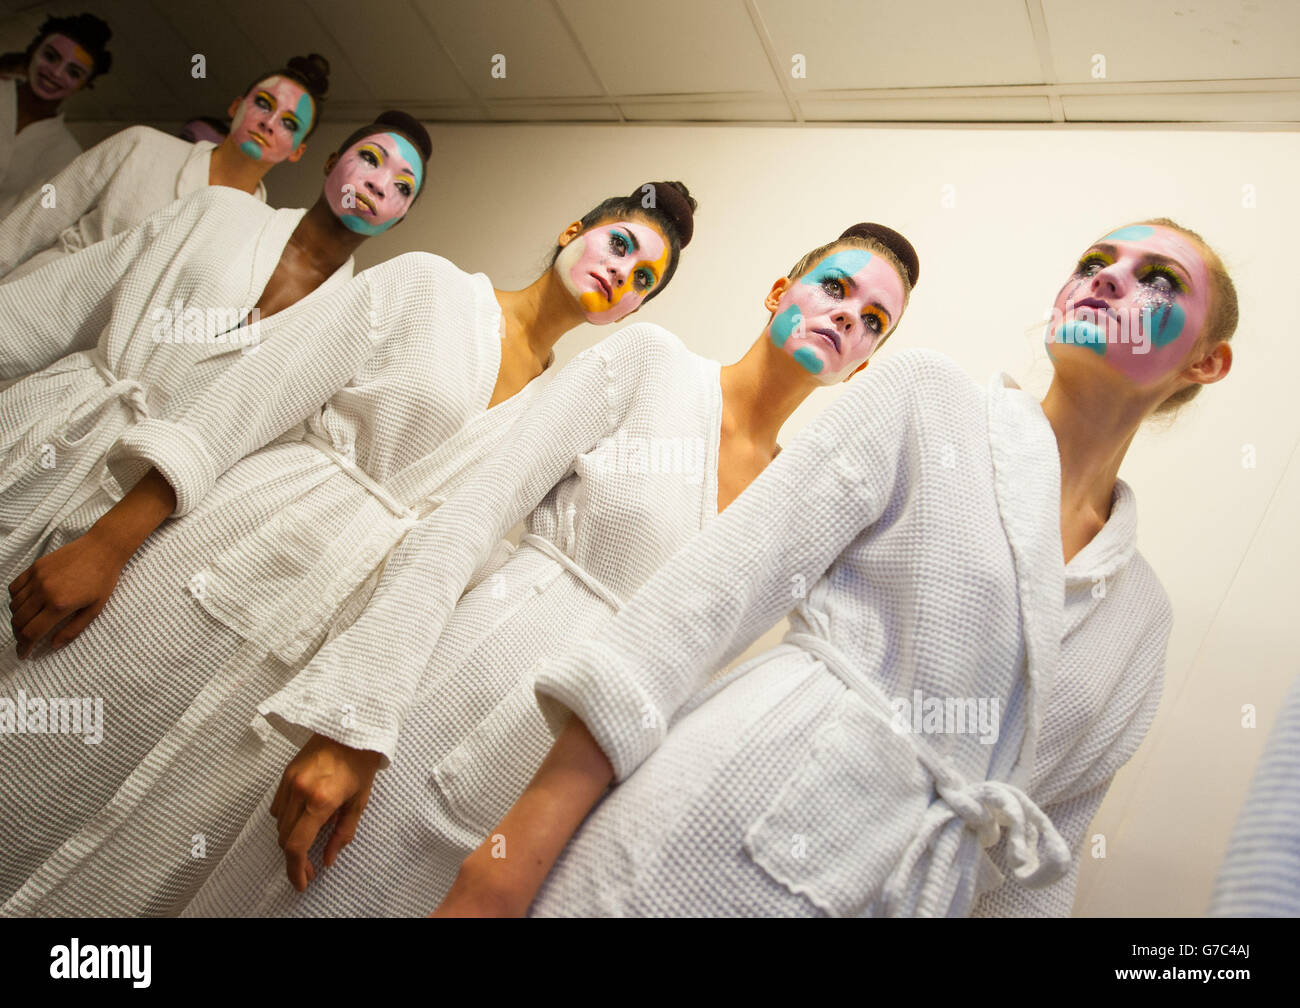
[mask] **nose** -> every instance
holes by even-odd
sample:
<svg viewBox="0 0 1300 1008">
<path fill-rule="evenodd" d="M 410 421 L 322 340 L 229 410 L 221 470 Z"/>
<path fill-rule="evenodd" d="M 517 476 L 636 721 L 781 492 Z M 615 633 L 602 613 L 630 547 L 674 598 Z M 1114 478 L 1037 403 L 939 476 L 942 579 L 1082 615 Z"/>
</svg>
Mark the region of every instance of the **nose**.
<svg viewBox="0 0 1300 1008">
<path fill-rule="evenodd" d="M 616 290 L 622 286 L 626 276 L 625 267 L 622 259 L 617 257 L 612 257 L 608 260 L 607 269 L 611 279 L 611 286 Z"/>
<path fill-rule="evenodd" d="M 1117 299 L 1123 295 L 1124 291 L 1123 274 L 1117 262 L 1099 271 L 1093 277 L 1090 286 L 1090 293 L 1108 299 Z"/>
<path fill-rule="evenodd" d="M 843 333 L 847 334 L 851 329 L 855 315 L 844 307 L 833 312 L 831 316 L 833 322 Z"/>
</svg>

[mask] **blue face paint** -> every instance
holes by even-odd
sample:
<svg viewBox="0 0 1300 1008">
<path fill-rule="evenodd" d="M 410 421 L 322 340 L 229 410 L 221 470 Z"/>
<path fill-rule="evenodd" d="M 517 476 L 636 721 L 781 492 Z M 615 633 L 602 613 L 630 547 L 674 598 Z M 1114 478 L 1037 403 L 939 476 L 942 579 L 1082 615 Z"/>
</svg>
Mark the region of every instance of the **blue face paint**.
<svg viewBox="0 0 1300 1008">
<path fill-rule="evenodd" d="M 239 145 L 240 151 L 251 159 L 260 160 L 262 156 L 262 150 L 259 144 L 251 140 L 247 140 Z"/>
<path fill-rule="evenodd" d="M 1063 324 L 1059 329 L 1055 343 L 1068 344 L 1087 346 L 1100 356 L 1104 356 L 1106 351 L 1106 334 L 1101 328 L 1091 322 L 1078 319 L 1072 319 Z"/>
<path fill-rule="evenodd" d="M 792 305 L 774 318 L 769 329 L 770 337 L 775 346 L 779 348 L 784 346 L 789 337 L 803 323 L 803 318 L 800 308 L 796 305 Z"/>
<path fill-rule="evenodd" d="M 1153 320 L 1154 324 L 1148 330 L 1153 345 L 1157 348 L 1164 346 L 1178 338 L 1184 329 L 1186 318 L 1186 312 L 1179 304 L 1167 303 L 1153 312 L 1149 309 L 1144 310 L 1144 321 Z"/>
<path fill-rule="evenodd" d="M 809 372 L 815 375 L 820 373 L 824 367 L 824 363 L 811 347 L 803 346 L 794 351 L 792 358 Z"/>
<path fill-rule="evenodd" d="M 1150 238 L 1154 233 L 1154 227 L 1146 225 L 1131 225 L 1119 229 L 1106 236 L 1103 240 L 1130 241 L 1140 241 Z"/>
<path fill-rule="evenodd" d="M 862 249 L 853 248 L 839 251 L 825 258 L 811 271 L 799 281 L 804 284 L 815 285 L 822 283 L 827 277 L 842 273 L 852 277 L 867 265 L 873 257 L 872 253 Z"/>
<path fill-rule="evenodd" d="M 397 133 L 387 134 L 396 141 L 396 149 L 401 158 L 405 159 L 413 171 L 415 184 L 412 198 L 419 193 L 422 186 L 423 174 L 423 163 L 419 153 L 408 139 L 402 135 Z"/>
<path fill-rule="evenodd" d="M 313 116 L 313 101 L 309 93 L 303 92 L 293 112 L 299 124 L 297 129 L 292 132 L 292 150 L 298 147 L 310 126 Z"/>
</svg>

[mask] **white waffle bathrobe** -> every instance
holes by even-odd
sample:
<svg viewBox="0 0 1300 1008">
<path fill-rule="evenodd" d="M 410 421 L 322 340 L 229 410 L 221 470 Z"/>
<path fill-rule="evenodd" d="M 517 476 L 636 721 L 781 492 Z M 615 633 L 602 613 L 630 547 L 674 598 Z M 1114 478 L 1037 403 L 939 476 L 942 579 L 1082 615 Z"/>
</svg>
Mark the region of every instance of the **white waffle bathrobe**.
<svg viewBox="0 0 1300 1008">
<path fill-rule="evenodd" d="M 353 607 L 363 604 L 385 556 L 406 531 L 460 481 L 510 427 L 511 417 L 539 383 L 488 411 L 500 366 L 500 309 L 489 280 L 427 253 L 409 253 L 372 268 L 295 317 L 298 306 L 263 323 L 276 334 L 172 416 L 150 419 L 131 429 L 113 449 L 115 468 L 158 466 L 193 509 L 161 527 L 132 559 L 103 613 L 67 648 L 28 662 L 0 664 L 0 677 L 24 687 L 28 696 L 104 696 L 106 737 L 97 747 L 66 738 L 28 736 L 9 753 L 0 747 L 0 776 L 15 783 L 0 796 L 0 834 L 9 915 L 167 914 L 184 905 L 297 749 L 258 717 L 255 707 L 291 679 Z M 231 442 L 278 439 L 228 466 Z M 315 403 L 306 423 L 290 428 Z"/>
<path fill-rule="evenodd" d="M 82 152 L 82 148 L 67 128 L 61 114 L 28 124 L 21 132 L 17 132 L 17 90 L 19 82 L 13 79 L 2 79 L 0 83 L 0 216 L 6 215 L 28 188 L 46 183 Z"/>
<path fill-rule="evenodd" d="M 442 900 L 466 854 L 478 844 L 526 786 L 555 738 L 536 705 L 531 676 L 536 666 L 598 628 L 677 547 L 716 514 L 721 395 L 718 364 L 690 353 L 675 336 L 651 324 L 628 327 L 579 356 L 537 394 L 502 449 L 396 550 L 366 614 L 324 648 L 307 669 L 260 709 L 301 742 L 309 729 L 392 758 L 377 777 L 353 845 L 300 896 L 289 884 L 268 807 L 283 765 L 268 780 L 262 806 L 186 913 L 194 915 L 399 915 L 428 913 Z M 457 602 L 466 579 L 500 535 L 526 515 L 526 536 L 506 563 Z"/>
<path fill-rule="evenodd" d="M 45 206 L 40 188 L 28 191 L 0 221 L 0 279 L 14 280 L 45 264 L 128 230 L 168 204 L 208 185 L 211 154 L 216 145 L 207 141 L 192 143 L 146 126 L 132 126 L 113 135 L 81 154 L 55 175 L 45 180 L 54 186 L 54 206 Z M 254 197 L 265 203 L 266 191 L 260 183 Z"/>
<path fill-rule="evenodd" d="M 156 213 L 136 228 L 3 287 L 0 293 L 0 379 L 20 379 L 0 392 L 0 576 L 6 584 L 55 543 L 79 536 L 143 473 L 121 485 L 105 467 L 106 452 L 133 424 L 161 415 L 245 356 L 243 349 L 262 336 L 256 328 L 237 329 L 255 305 L 305 209 L 274 210 L 247 194 L 224 187 L 209 187 Z M 352 270 L 351 258 L 296 308 L 348 281 Z M 261 445 L 247 442 L 235 458 Z M 178 515 L 192 506 L 182 499 Z"/>
<path fill-rule="evenodd" d="M 984 394 L 941 354 L 909 351 L 869 369 L 841 399 L 798 436 L 734 505 L 663 568 L 604 632 L 538 674 L 538 691 L 548 716 L 576 711 L 602 746 L 621 781 L 584 822 L 540 892 L 532 913 L 543 915 L 1069 914 L 1080 842 L 1114 772 L 1133 754 L 1157 707 L 1170 615 L 1165 593 L 1135 549 L 1135 504 L 1127 485 L 1117 483 L 1109 521 L 1088 546 L 1064 566 L 1059 528 L 1059 462 L 1054 434 L 1035 399 L 998 377 Z M 924 717 L 932 699 L 999 699 L 1001 726 L 990 745 L 979 732 L 925 733 L 962 724 Z M 706 680 L 793 606 L 786 641 L 706 687 Z"/>
</svg>

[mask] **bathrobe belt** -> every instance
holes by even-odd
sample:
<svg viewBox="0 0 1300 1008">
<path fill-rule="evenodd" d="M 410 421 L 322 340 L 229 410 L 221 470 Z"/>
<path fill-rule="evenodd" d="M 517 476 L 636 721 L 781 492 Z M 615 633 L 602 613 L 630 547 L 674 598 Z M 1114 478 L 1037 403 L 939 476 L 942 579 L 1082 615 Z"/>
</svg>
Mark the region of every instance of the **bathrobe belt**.
<svg viewBox="0 0 1300 1008">
<path fill-rule="evenodd" d="M 547 539 L 528 532 L 520 538 L 520 542 L 534 547 L 570 572 L 616 613 L 623 608 L 624 603 L 616 594 Z"/>
<path fill-rule="evenodd" d="M 973 832 L 985 850 L 997 842 L 1004 826 L 1007 831 L 1006 853 L 1015 878 L 1023 885 L 1033 888 L 1048 885 L 1064 876 L 1072 863 L 1070 849 L 1050 819 L 1023 790 L 1002 780 L 968 781 L 923 743 L 913 745 L 918 759 L 934 778 L 936 791 L 942 801 L 932 803 L 882 892 L 885 911 L 892 914 L 910 912 L 902 905 L 907 893 L 909 879 L 922 857 L 939 843 L 940 835 L 956 820 Z M 840 649 L 824 639 L 805 632 L 791 632 L 784 641 L 808 651 L 885 718 L 892 720 L 894 713 L 882 691 L 859 671 Z M 942 910 L 944 872 L 933 872 L 933 867 L 921 885 L 913 912 L 929 914 Z M 986 868 L 995 869 L 990 860 Z"/>
<path fill-rule="evenodd" d="M 323 453 L 393 513 L 396 517 L 415 519 L 421 517 L 418 511 L 401 503 L 381 484 L 375 480 L 350 458 L 338 451 L 324 439 L 314 434 L 306 434 L 303 440 Z M 430 503 L 435 507 L 441 502 L 441 498 L 431 498 Z"/>
</svg>

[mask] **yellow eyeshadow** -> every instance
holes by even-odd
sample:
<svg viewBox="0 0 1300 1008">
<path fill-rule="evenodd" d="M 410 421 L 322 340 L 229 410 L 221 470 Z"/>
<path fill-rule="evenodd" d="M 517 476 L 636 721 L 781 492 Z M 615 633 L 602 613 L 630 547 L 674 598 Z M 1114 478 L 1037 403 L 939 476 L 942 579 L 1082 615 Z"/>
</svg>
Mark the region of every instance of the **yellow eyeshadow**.
<svg viewBox="0 0 1300 1008">
<path fill-rule="evenodd" d="M 371 144 L 363 144 L 358 150 L 368 150 L 374 154 L 379 162 L 382 163 L 384 159 L 383 149 Z"/>
</svg>

